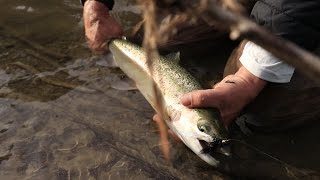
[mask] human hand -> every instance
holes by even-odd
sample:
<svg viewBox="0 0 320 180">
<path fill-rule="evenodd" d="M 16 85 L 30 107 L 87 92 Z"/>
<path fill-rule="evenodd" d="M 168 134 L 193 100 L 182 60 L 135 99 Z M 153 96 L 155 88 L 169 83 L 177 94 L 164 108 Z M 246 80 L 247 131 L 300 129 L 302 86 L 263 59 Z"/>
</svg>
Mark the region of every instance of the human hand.
<svg viewBox="0 0 320 180">
<path fill-rule="evenodd" d="M 118 22 L 116 22 L 114 18 L 110 16 L 109 11 L 109 9 L 103 4 L 97 1 L 90 0 L 85 2 L 84 7 L 83 13 L 85 30 L 85 35 L 86 35 L 89 46 L 93 51 L 99 52 L 103 52 L 107 50 L 107 41 L 113 38 L 122 36 L 123 32 L 122 28 Z"/>
<path fill-rule="evenodd" d="M 242 109 L 254 99 L 260 92 L 265 86 L 267 82 L 251 74 L 248 70 L 243 67 L 241 67 L 234 75 L 230 75 L 226 77 L 220 82 L 213 87 L 213 89 L 203 90 L 194 91 L 186 94 L 181 97 L 181 103 L 186 106 L 190 108 L 207 107 L 211 107 L 218 108 L 220 111 L 224 125 L 227 126 L 238 116 Z"/>
</svg>

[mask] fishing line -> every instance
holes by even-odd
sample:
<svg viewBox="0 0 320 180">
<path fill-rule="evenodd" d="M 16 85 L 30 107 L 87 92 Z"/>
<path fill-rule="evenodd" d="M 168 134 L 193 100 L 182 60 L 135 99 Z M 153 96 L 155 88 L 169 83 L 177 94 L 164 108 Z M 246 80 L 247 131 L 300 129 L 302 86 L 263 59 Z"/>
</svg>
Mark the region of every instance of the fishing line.
<svg viewBox="0 0 320 180">
<path fill-rule="evenodd" d="M 298 168 L 283 161 L 263 151 L 254 146 L 240 140 L 236 139 L 224 139 L 226 140 L 222 140 L 222 145 L 225 145 L 229 143 L 230 142 L 236 142 L 246 146 L 255 151 L 266 156 L 267 157 L 268 157 L 279 163 L 288 167 L 294 169 L 299 172 L 306 176 L 309 175 L 305 172 L 304 172 Z M 287 167 L 286 169 L 288 170 Z"/>
</svg>

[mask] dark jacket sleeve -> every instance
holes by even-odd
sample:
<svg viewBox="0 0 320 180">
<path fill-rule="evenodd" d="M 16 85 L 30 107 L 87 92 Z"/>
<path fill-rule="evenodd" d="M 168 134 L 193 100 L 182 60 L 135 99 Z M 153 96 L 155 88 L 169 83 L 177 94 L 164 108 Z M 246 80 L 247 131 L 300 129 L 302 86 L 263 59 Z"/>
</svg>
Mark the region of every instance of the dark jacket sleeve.
<svg viewBox="0 0 320 180">
<path fill-rule="evenodd" d="M 257 23 L 265 27 L 270 30 L 274 34 L 280 36 L 297 44 L 305 49 L 312 50 L 319 44 L 320 40 L 320 0 L 259 0 L 255 5 L 252 11 L 251 16 Z"/>
<path fill-rule="evenodd" d="M 112 9 L 114 5 L 114 0 L 95 0 L 100 2 L 107 6 L 109 10 L 113 10 Z M 85 0 L 80 0 L 80 2 L 83 6 L 86 1 L 87 0 Z"/>
</svg>

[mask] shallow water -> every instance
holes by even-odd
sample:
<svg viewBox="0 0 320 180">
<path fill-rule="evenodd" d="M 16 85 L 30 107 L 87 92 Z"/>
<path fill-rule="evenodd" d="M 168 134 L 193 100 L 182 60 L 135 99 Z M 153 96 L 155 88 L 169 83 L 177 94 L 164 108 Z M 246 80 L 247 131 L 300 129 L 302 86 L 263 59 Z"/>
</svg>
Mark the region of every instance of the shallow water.
<svg viewBox="0 0 320 180">
<path fill-rule="evenodd" d="M 320 152 L 318 125 L 308 126 L 296 130 L 278 134 L 260 135 L 252 137 L 239 137 L 286 162 L 304 170 L 305 176 L 273 160 L 242 146 L 234 146 L 237 156 L 225 161 L 225 166 L 219 170 L 211 168 L 181 144 L 172 140 L 172 159 L 170 164 L 165 162 L 159 149 L 157 129 L 151 119 L 154 111 L 138 91 L 121 91 L 111 88 L 115 81 L 122 79 L 124 75 L 118 68 L 108 66 L 110 56 L 93 56 L 85 43 L 82 24 L 82 8 L 76 0 L 53 1 L 55 0 L 40 1 L 2 0 L 0 4 L 0 141 L 0 179 L 7 179 L 196 179 L 233 179 L 260 178 L 268 179 L 291 178 L 297 177 L 318 179 Z M 212 59 L 225 57 L 217 52 L 214 57 L 206 55 L 198 56 L 185 53 L 184 65 L 199 78 L 206 76 L 215 77 L 222 71 L 223 63 L 213 64 Z M 138 11 L 131 1 L 117 1 L 114 13 L 117 19 L 121 19 L 127 31 L 139 19 Z M 205 60 L 191 63 L 189 59 L 200 58 Z M 205 70 L 210 63 L 213 71 Z"/>
</svg>

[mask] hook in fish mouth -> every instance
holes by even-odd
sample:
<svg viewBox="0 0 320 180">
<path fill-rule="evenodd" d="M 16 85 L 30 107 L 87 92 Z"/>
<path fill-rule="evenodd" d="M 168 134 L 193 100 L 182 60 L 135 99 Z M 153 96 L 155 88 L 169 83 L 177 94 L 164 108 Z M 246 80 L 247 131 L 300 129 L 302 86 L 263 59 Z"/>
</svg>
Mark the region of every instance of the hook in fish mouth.
<svg viewBox="0 0 320 180">
<path fill-rule="evenodd" d="M 207 142 L 203 140 L 199 140 L 199 142 L 202 147 L 203 148 L 201 153 L 206 154 L 211 154 L 215 152 L 219 149 L 226 145 L 226 141 L 222 139 L 216 138 L 211 142 Z"/>
</svg>

